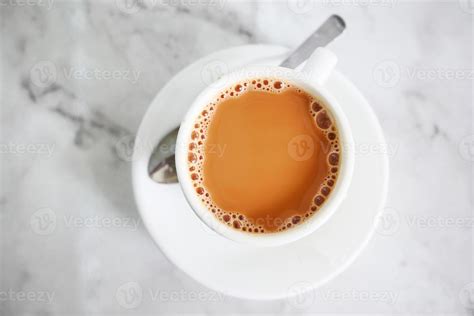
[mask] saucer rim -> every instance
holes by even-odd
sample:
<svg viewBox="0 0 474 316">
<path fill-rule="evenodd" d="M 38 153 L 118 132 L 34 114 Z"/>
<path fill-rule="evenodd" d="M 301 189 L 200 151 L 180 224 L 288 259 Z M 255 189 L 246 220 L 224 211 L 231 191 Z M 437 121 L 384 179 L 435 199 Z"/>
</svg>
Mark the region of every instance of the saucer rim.
<svg viewBox="0 0 474 316">
<path fill-rule="evenodd" d="M 241 292 L 224 290 L 215 284 L 197 274 L 190 271 L 178 260 L 173 260 L 173 255 L 169 254 L 160 244 L 162 241 L 159 234 L 155 233 L 148 220 L 148 213 L 150 212 L 145 211 L 137 191 L 143 179 L 141 172 L 137 172 L 137 160 L 133 159 L 131 171 L 134 195 L 138 210 L 145 226 L 150 234 L 154 242 L 169 261 L 190 277 L 205 286 L 213 290 L 238 298 L 258 300 L 272 300 L 289 298 L 288 291 L 280 291 L 279 295 L 266 295 L 263 293 L 258 297 Z M 374 235 L 377 221 L 375 219 L 379 217 L 385 204 L 388 192 L 389 172 L 389 161 L 387 156 L 383 156 L 383 162 L 382 166 L 385 176 L 383 180 L 383 187 L 381 191 L 380 200 L 373 222 L 370 229 L 366 234 L 364 239 L 352 251 L 352 255 L 326 276 L 315 282 L 308 282 L 309 287 L 308 290 L 313 290 L 321 286 L 337 276 L 347 269 L 355 260 L 365 248 Z M 182 73 L 190 70 L 193 66 L 213 57 L 223 55 L 227 55 L 232 51 L 238 49 L 257 49 L 263 46 L 267 49 L 284 50 L 288 53 L 288 48 L 275 45 L 256 44 L 258 45 L 248 45 L 238 46 L 218 51 L 204 57 L 189 65 L 173 76 L 161 89 L 150 104 L 140 124 L 137 134 L 137 139 L 146 127 L 144 122 L 158 104 L 157 100 L 162 91 L 169 88 L 173 84 L 173 80 Z M 381 126 L 370 104 L 354 84 L 336 69 L 331 75 L 337 77 L 337 81 L 342 82 L 360 99 L 357 103 L 363 103 L 367 114 L 374 125 L 378 141 L 385 144 L 385 137 Z M 179 184 L 172 184 L 168 186 L 179 186 Z M 135 148 L 134 149 L 134 157 L 135 159 Z M 316 231 L 311 234 L 318 233 Z"/>
</svg>

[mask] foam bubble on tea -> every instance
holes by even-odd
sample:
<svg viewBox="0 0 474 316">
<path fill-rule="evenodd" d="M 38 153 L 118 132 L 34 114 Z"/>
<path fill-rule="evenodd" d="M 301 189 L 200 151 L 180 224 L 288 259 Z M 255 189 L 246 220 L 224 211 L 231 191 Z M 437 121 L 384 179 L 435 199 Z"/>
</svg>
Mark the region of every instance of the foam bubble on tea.
<svg viewBox="0 0 474 316">
<path fill-rule="evenodd" d="M 329 110 L 322 101 L 301 88 L 280 80 L 265 78 L 256 78 L 234 84 L 222 90 L 202 111 L 196 119 L 188 143 L 188 160 L 189 176 L 192 180 L 195 192 L 209 211 L 220 221 L 237 230 L 254 234 L 274 233 L 290 229 L 303 223 L 320 209 L 331 195 L 337 181 L 341 158 L 341 148 L 337 127 Z"/>
</svg>

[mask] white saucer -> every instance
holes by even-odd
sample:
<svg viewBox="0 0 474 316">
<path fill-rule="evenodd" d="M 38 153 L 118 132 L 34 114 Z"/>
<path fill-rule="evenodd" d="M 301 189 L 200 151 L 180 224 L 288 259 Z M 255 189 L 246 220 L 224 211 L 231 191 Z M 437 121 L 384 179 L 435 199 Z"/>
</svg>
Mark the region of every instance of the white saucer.
<svg viewBox="0 0 474 316">
<path fill-rule="evenodd" d="M 137 133 L 132 169 L 133 184 L 137 205 L 143 220 L 152 237 L 168 259 L 194 279 L 214 290 L 238 297 L 252 299 L 276 299 L 298 294 L 302 291 L 320 286 L 334 277 L 348 267 L 365 246 L 374 232 L 377 216 L 384 205 L 388 183 L 388 155 L 377 150 L 367 151 L 368 145 L 379 146 L 385 144 L 382 130 L 374 113 L 366 100 L 353 84 L 336 70 L 325 85 L 336 98 L 349 119 L 356 147 L 356 155 L 354 175 L 347 197 L 333 217 L 314 233 L 298 241 L 278 247 L 260 248 L 237 244 L 218 235 L 203 224 L 187 204 L 178 184 L 157 184 L 148 177 L 147 170 L 148 160 L 154 145 L 168 132 L 178 126 L 188 107 L 201 90 L 210 83 L 211 77 L 249 64 L 277 65 L 289 53 L 285 47 L 262 45 L 247 45 L 217 52 L 197 61 L 180 72 L 160 91 L 150 106 Z"/>
</svg>

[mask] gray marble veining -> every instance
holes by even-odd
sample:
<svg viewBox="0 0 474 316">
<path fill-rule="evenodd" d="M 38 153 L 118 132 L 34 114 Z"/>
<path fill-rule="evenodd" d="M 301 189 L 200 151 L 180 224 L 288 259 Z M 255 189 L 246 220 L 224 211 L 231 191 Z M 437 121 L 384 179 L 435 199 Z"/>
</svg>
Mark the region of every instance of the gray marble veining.
<svg viewBox="0 0 474 316">
<path fill-rule="evenodd" d="M 183 313 L 218 314 L 282 313 L 433 314 L 469 315 L 474 307 L 472 180 L 473 143 L 472 106 L 473 7 L 470 1 L 435 2 L 388 0 L 312 1 L 148 1 L 77 1 L 43 0 L 33 3 L 16 0 L 7 0 L 0 3 L 1 25 L 1 184 L 0 201 L 0 315 L 166 314 Z M 217 50 L 247 43 L 269 43 L 294 47 L 303 40 L 328 16 L 339 13 L 347 22 L 347 31 L 329 47 L 339 56 L 338 68 L 353 80 L 370 101 L 383 127 L 388 142 L 396 149 L 391 155 L 391 177 L 385 219 L 389 225 L 381 228 L 355 263 L 340 276 L 300 301 L 285 300 L 268 302 L 246 301 L 215 293 L 196 283 L 173 266 L 154 244 L 140 221 L 133 199 L 130 175 L 130 152 L 117 145 L 133 138 L 146 109 L 157 91 L 178 71 L 198 58 Z M 121 294 L 130 282 L 139 282 L 143 290 L 138 301 L 126 302 Z"/>
</svg>

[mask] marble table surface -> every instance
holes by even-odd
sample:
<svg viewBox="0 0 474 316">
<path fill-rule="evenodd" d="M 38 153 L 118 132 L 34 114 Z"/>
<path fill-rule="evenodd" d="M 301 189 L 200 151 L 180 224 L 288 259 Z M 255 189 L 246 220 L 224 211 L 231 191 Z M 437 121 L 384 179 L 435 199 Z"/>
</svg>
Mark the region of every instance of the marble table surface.
<svg viewBox="0 0 474 316">
<path fill-rule="evenodd" d="M 1 22 L 1 109 L 0 276 L 0 315 L 82 315 L 229 314 L 279 313 L 472 315 L 474 308 L 472 178 L 474 154 L 474 138 L 472 130 L 473 22 L 474 7 L 469 0 L 438 1 L 362 0 L 281 1 L 173 0 L 114 1 L 6 0 L 0 2 Z M 157 92 L 175 73 L 198 58 L 220 49 L 251 43 L 267 43 L 295 47 L 328 15 L 338 13 L 347 21 L 348 30 L 330 47 L 339 57 L 338 69 L 349 77 L 367 97 L 379 118 L 388 142 L 395 149 L 390 154 L 390 185 L 387 203 L 378 232 L 352 266 L 328 284 L 296 300 L 248 301 L 222 295 L 205 288 L 174 267 L 153 243 L 138 215 L 132 194 L 129 152 L 121 146 L 124 139 L 133 138 L 146 109 Z"/>
</svg>

